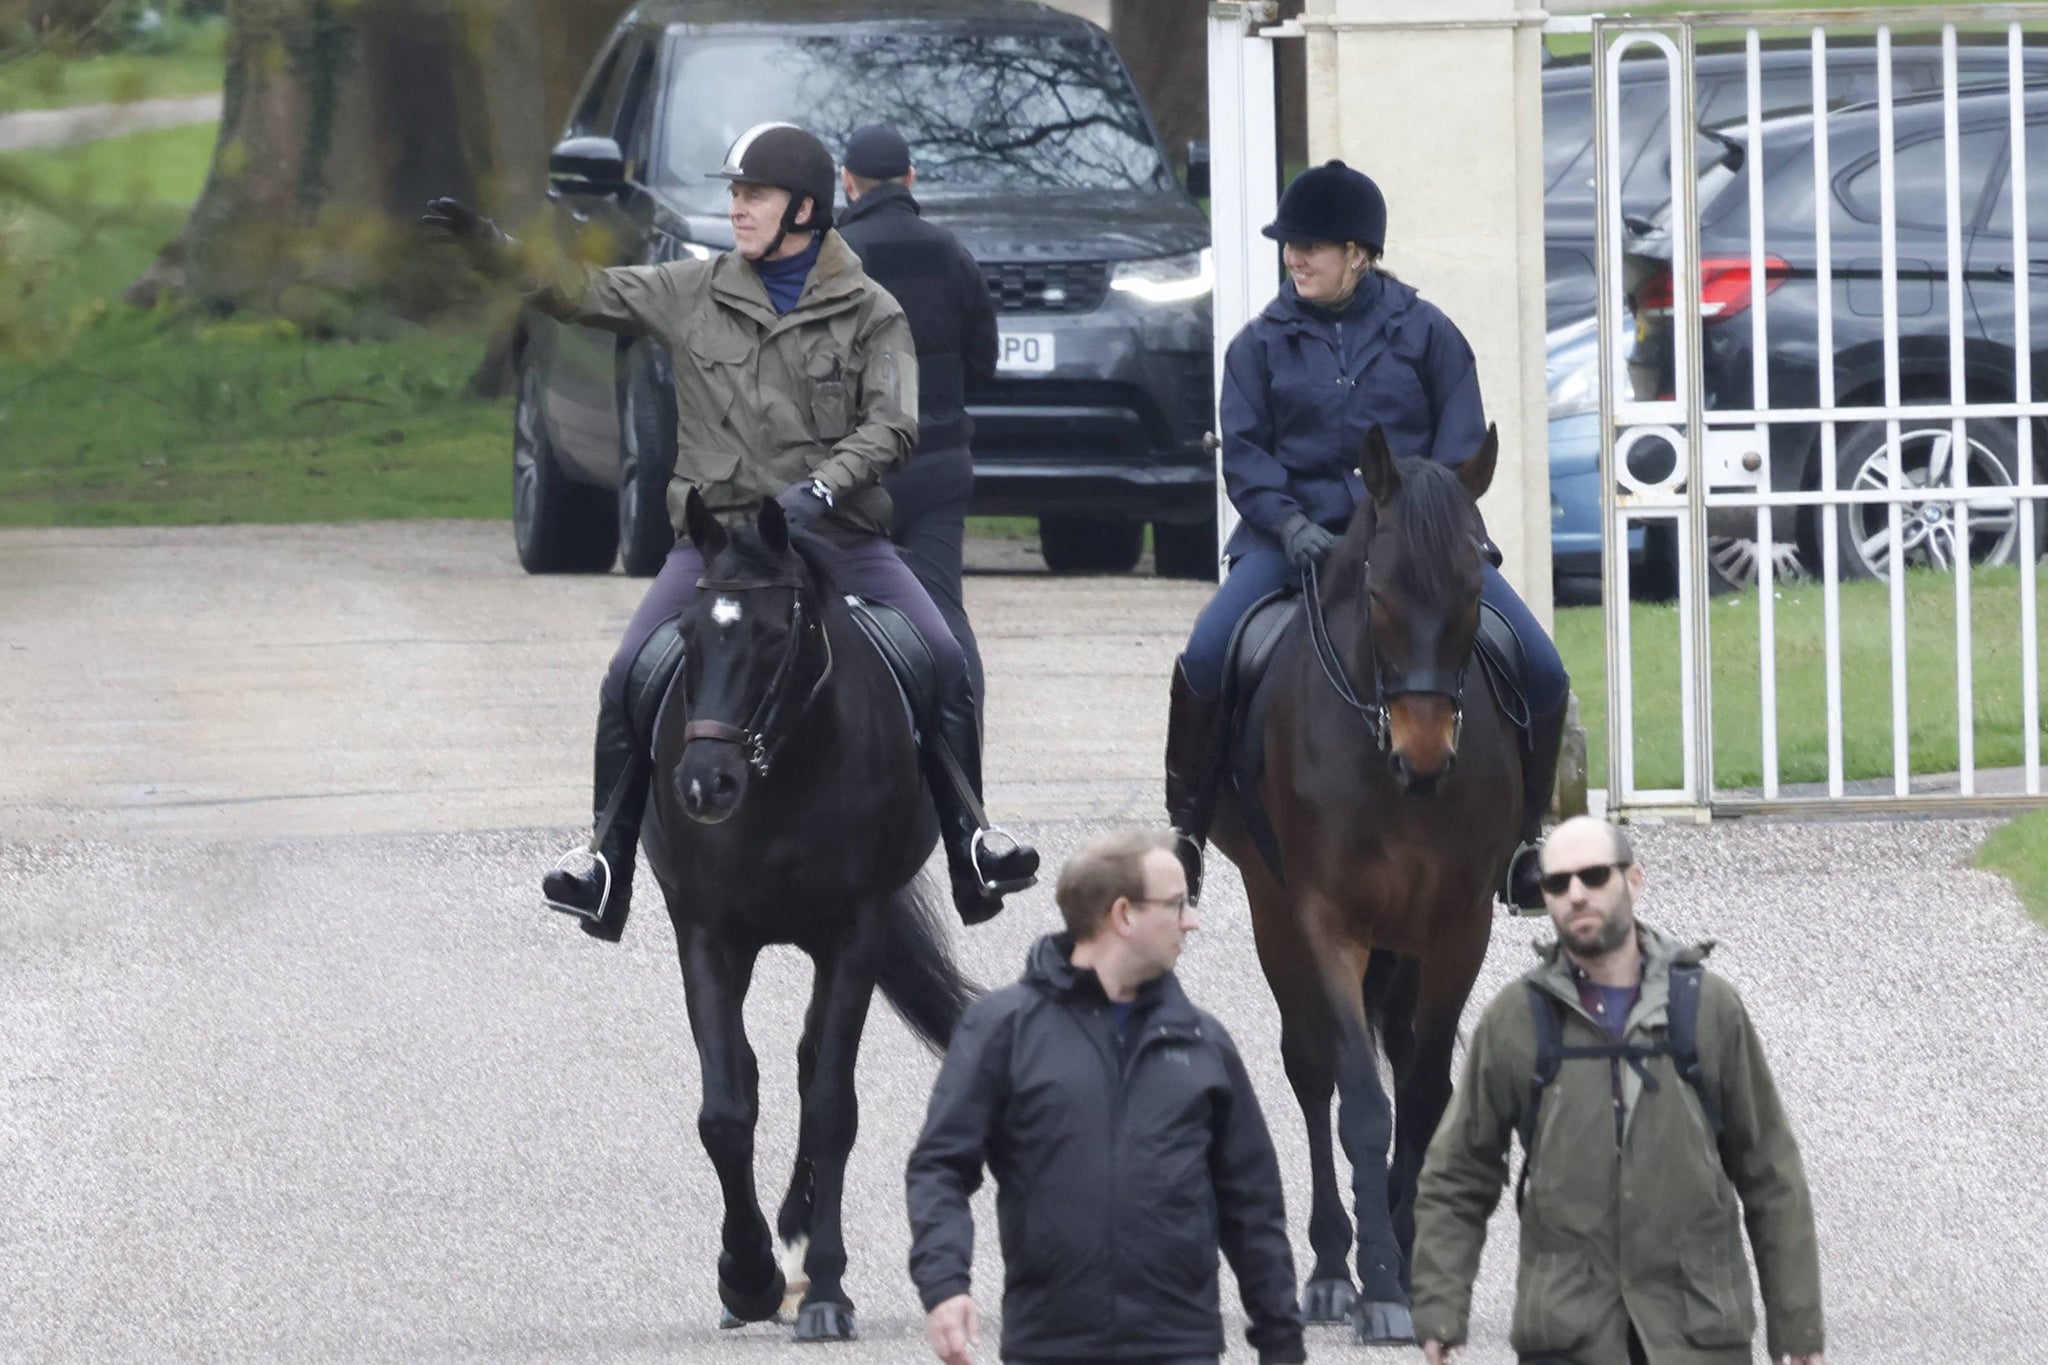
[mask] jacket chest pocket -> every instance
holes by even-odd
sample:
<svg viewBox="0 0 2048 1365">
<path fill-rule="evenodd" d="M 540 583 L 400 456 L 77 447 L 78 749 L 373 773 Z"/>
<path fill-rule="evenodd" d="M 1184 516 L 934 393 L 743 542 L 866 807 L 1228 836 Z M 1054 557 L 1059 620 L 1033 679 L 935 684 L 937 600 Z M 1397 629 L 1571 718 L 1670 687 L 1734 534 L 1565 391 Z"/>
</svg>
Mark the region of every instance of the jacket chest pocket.
<svg viewBox="0 0 2048 1365">
<path fill-rule="evenodd" d="M 838 348 L 828 345 L 816 348 L 806 355 L 803 362 L 803 373 L 808 396 L 808 407 L 815 435 L 823 444 L 834 444 L 850 433 L 852 412 L 851 379 Z"/>
<path fill-rule="evenodd" d="M 748 379 L 748 368 L 756 353 L 754 346 L 745 338 L 722 326 L 705 326 L 692 331 L 686 341 L 687 369 L 679 365 L 678 382 L 689 387 L 692 380 L 701 397 L 701 407 L 714 417 L 723 415 L 739 397 Z M 700 404 L 685 404 L 686 409 Z"/>
</svg>

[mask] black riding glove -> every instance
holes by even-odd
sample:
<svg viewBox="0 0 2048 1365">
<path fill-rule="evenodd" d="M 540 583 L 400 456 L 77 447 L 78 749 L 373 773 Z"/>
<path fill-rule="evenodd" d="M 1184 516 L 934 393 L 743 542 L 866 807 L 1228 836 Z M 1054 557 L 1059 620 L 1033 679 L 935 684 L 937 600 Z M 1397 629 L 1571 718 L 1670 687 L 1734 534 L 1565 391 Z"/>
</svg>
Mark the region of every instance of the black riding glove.
<svg viewBox="0 0 2048 1365">
<path fill-rule="evenodd" d="M 440 197 L 429 202 L 420 220 L 423 226 L 445 234 L 460 244 L 481 271 L 494 277 L 502 277 L 511 273 L 514 240 L 493 222 L 462 202 L 451 197 Z"/>
<path fill-rule="evenodd" d="M 1335 535 L 1299 512 L 1294 512 L 1280 528 L 1280 539 L 1296 574 L 1305 578 L 1311 566 L 1319 566 L 1327 557 L 1337 540 Z"/>
<path fill-rule="evenodd" d="M 809 530 L 831 509 L 831 500 L 819 481 L 811 480 L 788 487 L 777 498 L 791 527 L 797 530 Z"/>
</svg>

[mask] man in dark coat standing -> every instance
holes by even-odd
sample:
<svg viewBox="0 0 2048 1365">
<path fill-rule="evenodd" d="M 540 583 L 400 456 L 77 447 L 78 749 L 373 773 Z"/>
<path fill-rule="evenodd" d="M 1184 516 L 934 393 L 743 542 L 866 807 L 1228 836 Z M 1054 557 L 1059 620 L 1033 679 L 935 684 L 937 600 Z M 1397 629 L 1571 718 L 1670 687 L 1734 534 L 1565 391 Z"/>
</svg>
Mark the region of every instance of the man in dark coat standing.
<svg viewBox="0 0 2048 1365">
<path fill-rule="evenodd" d="M 912 1276 L 928 1314 L 928 1340 L 944 1365 L 966 1365 L 978 1334 L 970 1284 L 973 1232 L 969 1201 L 987 1167 L 996 1176 L 998 1226 L 1004 1265 L 1002 1359 L 1010 1365 L 1118 1361 L 1156 1365 L 1216 1365 L 1225 1346 L 1218 1301 L 1218 1248 L 1230 1259 L 1250 1323 L 1246 1334 L 1263 1365 L 1306 1360 L 1277 1159 L 1244 1066 L 1221 1024 L 1189 1003 L 1171 972 L 1195 917 L 1170 833 L 1129 832 L 1097 838 L 1065 864 L 1055 893 L 1068 931 L 1038 940 L 1021 982 L 981 998 L 961 1016 L 907 1171 Z"/>
<path fill-rule="evenodd" d="M 919 442 L 912 458 L 882 481 L 894 503 L 891 535 L 903 559 L 933 598 L 965 653 L 977 699 L 985 706 L 984 676 L 978 646 L 965 612 L 962 581 L 964 526 L 973 488 L 972 423 L 965 406 L 968 391 L 994 376 L 998 343 L 994 305 L 978 265 L 948 230 L 925 221 L 911 190 L 917 179 L 907 143 L 892 125 L 874 123 L 850 136 L 841 169 L 848 207 L 838 218 L 838 230 L 860 258 L 868 275 L 897 299 L 909 322 L 919 365 Z"/>
</svg>

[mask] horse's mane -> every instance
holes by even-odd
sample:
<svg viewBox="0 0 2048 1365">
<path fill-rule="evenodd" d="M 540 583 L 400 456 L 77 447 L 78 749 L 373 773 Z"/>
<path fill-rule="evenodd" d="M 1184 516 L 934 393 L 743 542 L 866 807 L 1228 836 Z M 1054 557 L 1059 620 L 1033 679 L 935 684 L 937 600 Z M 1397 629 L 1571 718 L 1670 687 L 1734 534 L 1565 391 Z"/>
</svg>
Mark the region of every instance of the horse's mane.
<svg viewBox="0 0 2048 1365">
<path fill-rule="evenodd" d="M 1457 571 L 1466 542 L 1474 540 L 1471 498 L 1451 467 L 1430 459 L 1404 458 L 1396 462 L 1402 490 L 1382 514 L 1390 518 L 1401 539 L 1402 552 L 1398 557 L 1396 576 L 1404 588 L 1421 602 L 1448 602 L 1466 590 Z"/>
<path fill-rule="evenodd" d="M 727 547 L 720 558 L 729 557 L 731 564 L 745 576 L 772 579 L 784 577 L 788 566 L 769 547 L 756 528 L 749 522 L 731 528 Z M 790 544 L 820 597 L 829 601 L 840 596 L 823 542 L 806 531 L 790 535 Z"/>
</svg>

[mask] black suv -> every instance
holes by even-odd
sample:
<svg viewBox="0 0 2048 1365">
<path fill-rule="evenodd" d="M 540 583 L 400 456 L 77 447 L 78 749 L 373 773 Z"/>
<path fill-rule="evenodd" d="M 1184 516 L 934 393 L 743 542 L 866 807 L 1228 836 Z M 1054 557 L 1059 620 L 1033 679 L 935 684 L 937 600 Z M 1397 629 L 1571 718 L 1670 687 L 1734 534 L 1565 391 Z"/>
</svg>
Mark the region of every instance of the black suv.
<svg viewBox="0 0 2048 1365">
<path fill-rule="evenodd" d="M 1212 412 L 1209 234 L 1205 215 L 1172 173 L 1155 128 L 1107 34 L 1081 19 L 1019 0 L 869 0 L 853 19 L 825 0 L 653 0 L 627 13 L 596 58 L 549 168 L 555 231 L 588 259 L 623 265 L 708 256 L 731 245 L 725 182 L 708 178 L 740 132 L 766 120 L 788 120 L 817 132 L 836 153 L 861 124 L 892 121 L 911 143 L 925 216 L 953 230 L 982 266 L 1000 312 L 1001 352 L 995 382 L 971 394 L 978 513 L 1037 515 L 1048 566 L 1061 571 L 1118 571 L 1136 564 L 1148 521 L 1162 573 L 1213 574 L 1216 555 L 1212 459 L 1202 447 Z M 522 563 L 530 570 L 604 570 L 618 553 L 630 574 L 654 573 L 672 541 L 662 494 L 673 463 L 673 395 L 668 358 L 657 344 L 559 323 L 525 309 L 516 336 L 515 526 Z"/>
<path fill-rule="evenodd" d="M 1884 402 L 1879 109 L 1869 102 L 1828 114 L 1830 173 L 1825 199 L 1832 237 L 1833 352 L 1820 356 L 1812 116 L 1783 116 L 1763 126 L 1764 232 L 1768 397 L 1773 408 L 1817 407 L 1822 363 L 1832 364 L 1838 405 L 1875 406 Z M 2011 401 L 2015 391 L 2014 245 L 2010 198 L 2009 91 L 2001 85 L 1962 90 L 1958 98 L 1965 387 L 1970 402 Z M 1934 94 L 1893 103 L 1900 385 L 1905 404 L 1947 402 L 1950 394 L 1947 224 L 1942 99 Z M 1740 127 L 1723 127 L 1703 152 L 1697 196 L 1702 274 L 1704 404 L 1712 410 L 1751 407 L 1752 347 L 1747 145 Z M 1625 246 L 1625 281 L 1638 325 L 1630 378 L 1639 398 L 1665 397 L 1674 387 L 1670 206 Z M 1964 452 L 1954 451 L 1947 419 L 1912 419 L 1902 421 L 1898 457 L 1909 484 L 1949 483 L 1959 453 L 1970 486 L 2010 486 L 2018 471 L 2017 424 L 2010 419 L 1969 422 Z M 2027 156 L 2028 265 L 2034 393 L 2048 392 L 2048 249 L 2048 86 L 2029 86 L 2023 93 Z M 1909 564 L 1953 565 L 1965 551 L 1974 563 L 2004 563 L 2017 557 L 2019 524 L 2011 503 L 1987 499 L 1973 505 L 1966 548 L 1945 503 L 1905 506 L 1904 550 Z M 1879 503 L 1838 507 L 1840 560 L 1845 576 L 1882 577 L 1890 571 L 1888 515 Z M 1883 421 L 1840 426 L 1835 453 L 1836 487 L 1885 488 L 1890 447 Z M 1822 449 L 1817 425 L 1775 424 L 1770 449 L 1771 485 L 1778 489 L 1819 487 Z M 1808 508 L 1781 531 L 1797 535 L 1809 569 L 1817 565 L 1820 513 Z M 1753 512 L 1716 518 L 1716 529 L 1742 535 Z M 2037 425 L 2036 448 L 2048 453 L 2048 429 Z"/>
<path fill-rule="evenodd" d="M 1593 314 L 1596 307 L 1592 72 L 1584 57 L 1550 60 L 1543 72 L 1543 117 L 1547 330 L 1553 330 Z M 1672 197 L 1668 134 L 1670 107 L 1667 59 L 1638 46 L 1623 59 L 1618 76 L 1620 200 L 1624 217 L 1647 221 Z M 1695 53 L 1695 111 L 1700 125 L 1741 124 L 1747 117 L 1747 54 L 1739 47 L 1703 47 Z M 1812 108 L 1811 48 L 1804 40 L 1763 44 L 1759 53 L 1760 110 L 1766 115 Z M 1829 104 L 1837 106 L 1874 99 L 1878 92 L 1874 40 L 1852 36 L 1829 42 Z M 1939 90 L 1944 76 L 1939 44 L 1899 40 L 1893 47 L 1892 89 L 1895 96 Z M 1958 81 L 1964 85 L 2004 79 L 2008 64 L 2004 45 L 1963 43 L 1958 50 Z M 2028 51 L 2029 70 L 2048 71 L 2048 52 Z"/>
</svg>

